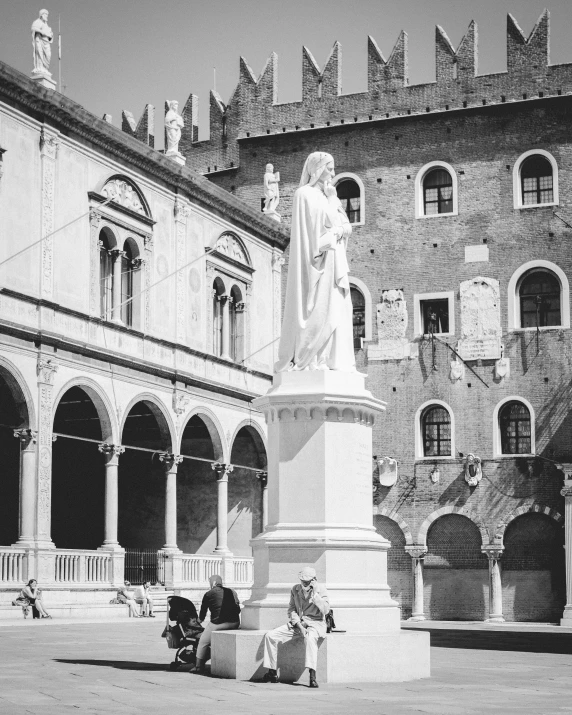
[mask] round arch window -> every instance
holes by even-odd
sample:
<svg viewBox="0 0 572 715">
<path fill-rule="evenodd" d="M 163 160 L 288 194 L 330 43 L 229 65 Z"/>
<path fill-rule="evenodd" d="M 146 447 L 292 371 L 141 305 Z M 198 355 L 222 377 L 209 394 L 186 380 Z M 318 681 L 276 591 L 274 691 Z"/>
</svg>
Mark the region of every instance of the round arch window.
<svg viewBox="0 0 572 715">
<path fill-rule="evenodd" d="M 521 177 L 522 205 L 533 205 L 551 203 L 554 201 L 553 181 L 553 171 L 551 163 L 543 155 L 533 155 L 525 159 L 522 164 L 520 173 Z"/>
<path fill-rule="evenodd" d="M 425 215 L 433 215 L 451 213 L 453 212 L 453 181 L 449 172 L 442 168 L 437 168 L 428 172 L 423 180 L 424 210 Z"/>
<path fill-rule="evenodd" d="M 521 328 L 535 328 L 561 325 L 561 315 L 560 302 L 561 288 L 559 280 L 550 270 L 534 270 L 524 275 L 519 290 Z"/>
<path fill-rule="evenodd" d="M 339 181 L 336 185 L 336 191 L 342 205 L 346 213 L 350 223 L 355 224 L 361 222 L 361 192 L 358 183 L 352 179 L 346 178 Z"/>
</svg>

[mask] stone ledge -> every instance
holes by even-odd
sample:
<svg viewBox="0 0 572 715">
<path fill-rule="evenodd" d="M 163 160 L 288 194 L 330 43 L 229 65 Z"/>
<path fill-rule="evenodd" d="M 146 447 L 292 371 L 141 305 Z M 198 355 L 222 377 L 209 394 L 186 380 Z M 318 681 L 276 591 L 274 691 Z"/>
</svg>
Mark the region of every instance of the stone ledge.
<svg viewBox="0 0 572 715">
<path fill-rule="evenodd" d="M 338 633 L 330 634 L 321 642 L 318 653 L 317 680 L 322 683 L 377 682 L 399 682 L 430 677 L 430 641 L 428 632 L 397 632 L 378 635 Z M 216 677 L 243 680 L 259 680 L 266 670 L 262 667 L 264 631 L 240 631 L 215 631 L 212 635 L 211 658 L 211 674 Z M 304 666 L 304 648 L 300 638 L 278 647 L 278 668 L 280 681 L 307 683 L 308 674 Z"/>
<path fill-rule="evenodd" d="M 120 604 L 103 604 L 99 603 L 93 604 L 76 604 L 78 603 L 52 605 L 48 603 L 44 603 L 47 610 L 55 619 L 64 618 L 68 619 L 113 620 L 123 620 L 129 618 L 129 610 L 127 606 Z M 21 606 L 4 605 L 0 605 L 0 621 L 14 621 L 23 620 L 23 614 Z M 31 611 L 27 620 L 32 620 Z"/>
</svg>

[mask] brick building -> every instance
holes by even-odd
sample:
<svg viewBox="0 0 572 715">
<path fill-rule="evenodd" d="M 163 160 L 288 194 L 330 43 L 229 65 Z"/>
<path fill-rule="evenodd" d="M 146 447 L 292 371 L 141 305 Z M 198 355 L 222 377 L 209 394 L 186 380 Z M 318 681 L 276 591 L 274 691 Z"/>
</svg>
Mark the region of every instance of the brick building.
<svg viewBox="0 0 572 715">
<path fill-rule="evenodd" d="M 477 27 L 472 23 L 456 51 L 441 28 L 436 31 L 436 82 L 410 87 L 407 75 L 407 36 L 402 34 L 387 61 L 370 37 L 367 92 L 341 95 L 341 47 L 336 43 L 323 71 L 304 48 L 302 101 L 277 104 L 276 55 L 271 56 L 258 80 L 241 58 L 239 83 L 227 105 L 212 92 L 209 140 L 197 141 L 197 98 L 191 94 L 183 111 L 186 123 L 181 145 L 187 164 L 260 211 L 264 168 L 269 161 L 281 175 L 279 212 L 285 225 L 305 157 L 314 150 L 330 151 L 336 162 L 336 185 L 354 226 L 348 250 L 353 283 L 355 342 L 359 368 L 368 374 L 368 387 L 387 403 L 387 414 L 374 431 L 374 523 L 391 542 L 388 579 L 405 617 L 424 618 L 560 621 L 565 603 L 562 462 L 572 462 L 570 398 L 572 383 L 569 277 L 572 271 L 572 64 L 549 64 L 549 16 L 544 12 L 528 39 L 509 15 L 507 31 L 507 71 L 485 76 L 477 74 Z"/>
</svg>

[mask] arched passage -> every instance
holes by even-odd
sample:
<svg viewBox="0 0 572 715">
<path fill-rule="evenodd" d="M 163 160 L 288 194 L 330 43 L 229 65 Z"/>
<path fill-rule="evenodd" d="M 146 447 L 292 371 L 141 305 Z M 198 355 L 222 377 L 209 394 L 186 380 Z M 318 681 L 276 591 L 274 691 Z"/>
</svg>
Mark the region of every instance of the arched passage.
<svg viewBox="0 0 572 715">
<path fill-rule="evenodd" d="M 228 503 L 229 516 L 228 521 L 228 541 L 229 549 L 237 556 L 251 556 L 250 539 L 258 535 L 263 530 L 262 519 L 262 485 L 254 470 L 266 470 L 267 466 L 266 450 L 261 435 L 252 425 L 245 425 L 237 432 L 232 445 L 231 456 L 231 463 L 235 465 L 234 470 L 229 476 Z"/>
<path fill-rule="evenodd" d="M 178 468 L 177 483 L 178 545 L 186 553 L 212 553 L 216 546 L 217 504 L 217 494 L 216 475 L 211 466 L 212 462 L 204 462 L 199 459 L 220 461 L 224 461 L 222 442 L 217 428 L 210 416 L 194 414 L 186 423 L 182 436 L 180 455 L 201 458 L 196 460 L 183 459 Z"/>
<path fill-rule="evenodd" d="M 90 395 L 82 387 L 73 386 L 62 395 L 54 415 L 53 432 L 97 441 L 92 442 L 58 436 L 53 446 L 52 461 L 52 501 L 51 536 L 57 548 L 94 549 L 102 545 L 104 536 L 105 470 L 103 456 L 99 453 L 97 443 L 103 440 L 103 432 L 98 411 Z"/>
<path fill-rule="evenodd" d="M 503 595 L 503 613 L 507 621 L 526 621 L 559 622 L 565 605 L 565 569 L 564 530 L 561 523 L 543 513 L 529 512 L 518 516 L 509 523 L 504 534 L 504 543 L 505 549 L 501 560 Z"/>
<path fill-rule="evenodd" d="M 486 556 L 481 552 L 482 539 L 480 529 L 474 522 L 464 515 L 451 513 L 442 516 L 432 523 L 427 534 L 427 552 L 424 562 L 424 609 L 428 618 L 435 620 L 484 620 L 486 616 L 486 604 L 488 600 L 488 564 Z"/>
<path fill-rule="evenodd" d="M 392 544 L 388 552 L 387 567 L 387 577 L 391 592 L 391 598 L 397 601 L 401 608 L 401 615 L 402 619 L 410 618 L 412 611 L 413 590 L 412 573 L 412 559 L 405 550 L 406 540 L 406 535 L 395 520 L 383 515 L 375 514 L 374 519 L 375 530 Z"/>
<path fill-rule="evenodd" d="M 172 451 L 169 426 L 161 408 L 151 400 L 143 399 L 134 404 L 129 410 L 123 426 L 121 444 L 126 447 L 125 452 L 119 459 L 118 533 L 120 544 L 127 549 L 141 549 L 158 550 L 165 544 L 165 487 L 166 483 L 165 464 L 158 458 L 161 453 Z M 142 451 L 128 447 L 144 448 L 151 451 Z"/>
<path fill-rule="evenodd" d="M 20 508 L 19 504 L 20 464 L 20 443 L 14 436 L 14 429 L 19 428 L 26 429 L 29 425 L 29 416 L 25 398 L 19 385 L 13 376 L 4 367 L 0 366 L 0 458 L 2 466 L 0 481 L 0 488 L 2 495 L 0 502 L 0 545 L 10 545 L 16 542 L 19 536 L 19 522 L 18 517 Z"/>
</svg>

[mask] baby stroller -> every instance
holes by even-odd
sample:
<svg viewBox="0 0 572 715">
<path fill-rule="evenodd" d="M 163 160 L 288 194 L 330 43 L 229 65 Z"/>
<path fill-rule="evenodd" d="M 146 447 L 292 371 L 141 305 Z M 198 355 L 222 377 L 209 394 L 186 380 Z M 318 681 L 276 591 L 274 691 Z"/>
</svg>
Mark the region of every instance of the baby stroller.
<svg viewBox="0 0 572 715">
<path fill-rule="evenodd" d="M 204 629 L 199 623 L 197 611 L 193 603 L 189 600 L 179 596 L 172 596 L 167 599 L 167 623 L 162 635 L 166 638 L 168 647 L 176 650 L 175 660 L 170 663 L 169 669 L 175 671 L 184 664 L 194 664 L 195 660 L 197 647 L 200 636 Z"/>
</svg>

